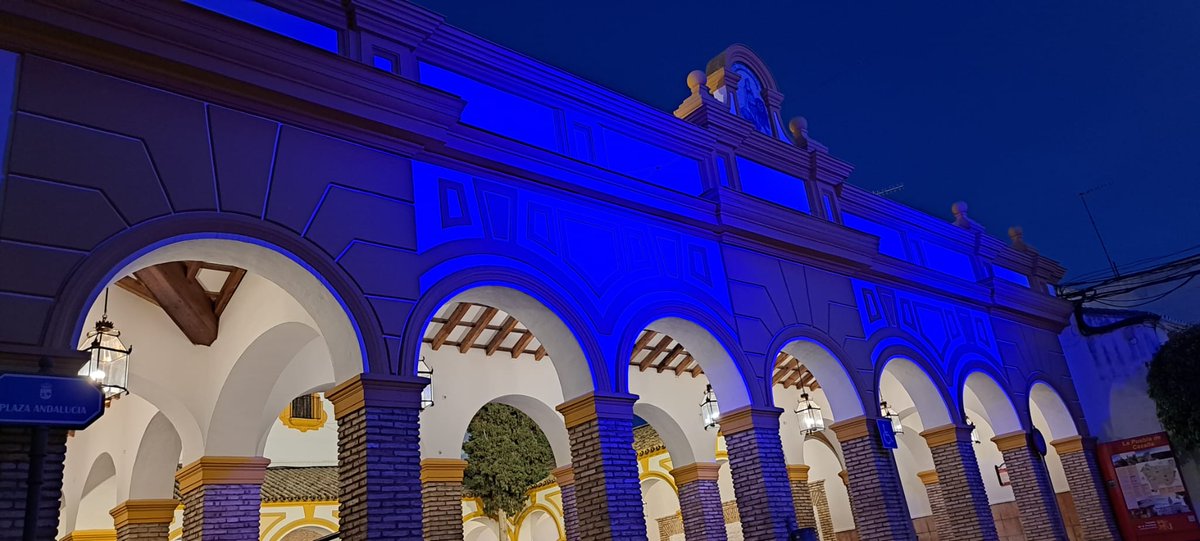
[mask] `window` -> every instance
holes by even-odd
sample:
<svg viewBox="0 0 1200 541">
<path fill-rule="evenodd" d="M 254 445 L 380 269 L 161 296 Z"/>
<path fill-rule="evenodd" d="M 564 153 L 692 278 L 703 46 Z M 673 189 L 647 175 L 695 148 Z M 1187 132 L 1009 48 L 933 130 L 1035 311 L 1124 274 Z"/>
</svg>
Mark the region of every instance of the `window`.
<svg viewBox="0 0 1200 541">
<path fill-rule="evenodd" d="M 319 393 L 314 393 L 294 398 L 281 414 L 279 418 L 286 427 L 303 432 L 322 428 L 328 419 L 328 415 L 325 410 L 324 401 Z"/>
</svg>

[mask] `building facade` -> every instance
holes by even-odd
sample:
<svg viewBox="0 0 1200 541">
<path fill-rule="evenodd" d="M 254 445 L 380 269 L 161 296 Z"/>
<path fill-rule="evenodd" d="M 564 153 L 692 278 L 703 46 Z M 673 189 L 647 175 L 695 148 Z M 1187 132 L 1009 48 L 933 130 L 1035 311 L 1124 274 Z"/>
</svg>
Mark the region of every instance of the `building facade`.
<svg viewBox="0 0 1200 541">
<path fill-rule="evenodd" d="M 283 539 L 291 533 L 268 526 L 266 480 L 282 467 L 337 466 L 337 499 L 284 512 L 312 532 L 337 528 L 343 539 L 481 539 L 461 487 L 465 425 L 483 403 L 500 402 L 520 409 L 539 425 L 554 451 L 558 533 L 565 539 L 642 539 L 667 527 L 691 539 L 783 540 L 797 527 L 815 527 L 827 539 L 1002 539 L 1117 539 L 1084 418 L 1058 338 L 1070 310 L 1050 289 L 1064 269 L 1026 246 L 1016 229 L 1011 243 L 987 236 L 960 202 L 946 219 L 923 214 L 848 184 L 852 168 L 815 139 L 801 117 L 784 123 L 781 93 L 766 65 L 747 47 L 734 44 L 680 82 L 680 107 L 669 115 L 444 24 L 439 16 L 410 4 L 377 0 L 226 3 L 99 0 L 90 3 L 14 2 L 0 6 L 0 119 L 4 177 L 0 216 L 0 371 L 75 374 L 83 360 L 77 350 L 90 325 L 107 312 L 136 346 L 125 395 L 92 427 L 72 435 L 51 429 L 35 539 L 167 539 L 174 527 L 187 540 Z M 32 428 L 0 426 L 0 540 L 24 523 Z M 644 422 L 660 437 L 671 467 L 651 489 L 634 444 L 635 426 Z M 821 407 L 823 427 L 802 426 L 795 411 L 804 395 Z M 295 399 L 316 395 L 323 406 L 299 416 Z M 677 507 L 679 524 L 650 515 Z"/>
</svg>

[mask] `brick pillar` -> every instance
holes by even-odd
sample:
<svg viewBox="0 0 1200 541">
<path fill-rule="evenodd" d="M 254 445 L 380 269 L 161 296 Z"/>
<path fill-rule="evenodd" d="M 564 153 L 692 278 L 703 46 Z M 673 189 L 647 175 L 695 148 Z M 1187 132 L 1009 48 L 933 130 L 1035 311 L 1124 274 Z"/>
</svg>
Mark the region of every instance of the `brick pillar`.
<svg viewBox="0 0 1200 541">
<path fill-rule="evenodd" d="M 817 480 L 808 484 L 813 505 L 815 512 L 820 535 L 821 539 L 828 541 L 836 541 L 836 534 L 832 520 L 831 511 L 824 485 L 826 480 Z"/>
<path fill-rule="evenodd" d="M 118 533 L 114 530 L 76 530 L 63 537 L 60 541 L 116 541 Z M 13 534 L 12 540 L 19 539 L 21 533 L 19 529 L 11 533 Z M 0 538 L 6 541 L 11 538 Z"/>
<path fill-rule="evenodd" d="M 876 419 L 860 416 L 835 423 L 830 427 L 838 437 L 848 472 L 848 485 L 850 500 L 859 538 L 877 541 L 916 539 L 916 536 L 893 455 L 890 450 L 881 447 Z"/>
<path fill-rule="evenodd" d="M 0 539 L 20 539 L 25 521 L 25 507 L 28 482 L 31 438 L 35 430 L 26 427 L 0 426 Z M 53 541 L 57 535 L 63 478 L 63 466 L 66 450 L 66 430 L 48 429 L 47 442 L 43 473 L 43 484 L 40 492 L 35 540 L 40 541 Z"/>
<path fill-rule="evenodd" d="M 557 409 L 562 413 L 569 434 L 574 475 L 578 530 L 590 541 L 645 541 L 647 537 L 645 520 L 642 504 L 637 458 L 633 446 L 633 405 L 637 397 L 632 395 L 602 396 L 589 393 L 559 405 Z"/>
<path fill-rule="evenodd" d="M 1024 430 L 996 436 L 992 440 L 1001 452 L 1008 472 L 1019 513 L 1018 518 L 1027 541 L 1056 541 L 1067 538 L 1066 532 L 1051 481 L 1043 459 L 1029 443 L 1029 435 Z"/>
<path fill-rule="evenodd" d="M 718 483 L 719 463 L 694 463 L 672 469 L 671 473 L 677 487 L 685 536 L 687 540 L 710 541 L 723 541 L 727 540 L 723 508 Z"/>
<path fill-rule="evenodd" d="M 808 484 L 808 476 L 810 467 L 806 465 L 788 465 L 787 467 L 798 528 L 818 528 L 817 521 L 814 511 L 812 499 Z"/>
<path fill-rule="evenodd" d="M 117 541 L 165 541 L 169 533 L 169 528 L 180 502 L 173 499 L 154 500 L 127 500 L 110 511 L 114 519 Z"/>
<path fill-rule="evenodd" d="M 205 456 L 181 469 L 175 474 L 184 507 L 183 522 L 183 539 L 190 541 L 243 541 L 257 538 L 259 534 L 261 501 L 261 487 L 269 460 L 261 457 L 229 457 Z"/>
<path fill-rule="evenodd" d="M 931 451 L 947 516 L 952 530 L 945 538 L 939 530 L 939 538 L 951 539 L 997 541 L 998 535 L 991 509 L 974 451 L 970 428 L 950 424 L 924 431 L 920 434 L 926 441 Z"/>
<path fill-rule="evenodd" d="M 566 541 L 580 541 L 579 532 L 575 490 L 575 481 L 572 466 L 569 464 L 552 470 L 553 475 L 560 490 L 563 509 L 563 524 Z"/>
<path fill-rule="evenodd" d="M 422 521 L 424 541 L 462 541 L 464 536 L 462 517 L 463 475 L 467 466 L 467 461 L 459 459 L 426 459 L 421 461 L 422 509 Z"/>
<path fill-rule="evenodd" d="M 345 541 L 378 541 L 421 540 L 422 532 L 419 432 L 420 394 L 427 379 L 361 374 L 339 385 L 325 396 L 333 403 L 338 424 L 339 452 L 339 510 L 341 539 Z"/>
<path fill-rule="evenodd" d="M 952 539 L 952 526 L 948 515 L 945 508 L 944 499 L 936 470 L 928 470 L 926 471 L 918 472 L 918 476 L 925 487 L 934 519 L 938 535 L 938 539 Z"/>
<path fill-rule="evenodd" d="M 744 537 L 748 541 L 773 540 L 787 540 L 791 530 L 796 526 L 795 507 L 779 432 L 779 416 L 783 411 L 778 408 L 759 408 L 745 407 L 721 414 L 720 427 L 726 443 L 736 499 Z"/>
<path fill-rule="evenodd" d="M 1083 533 L 1084 539 L 1091 541 L 1121 540 L 1098 466 L 1095 454 L 1095 439 L 1073 436 L 1052 442 L 1061 460 Z"/>
</svg>

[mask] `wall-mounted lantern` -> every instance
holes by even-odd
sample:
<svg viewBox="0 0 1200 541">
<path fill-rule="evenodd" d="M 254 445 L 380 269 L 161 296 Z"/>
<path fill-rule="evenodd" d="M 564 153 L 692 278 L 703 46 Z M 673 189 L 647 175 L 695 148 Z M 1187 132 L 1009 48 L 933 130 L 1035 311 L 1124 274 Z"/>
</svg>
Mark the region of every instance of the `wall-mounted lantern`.
<svg viewBox="0 0 1200 541">
<path fill-rule="evenodd" d="M 978 428 L 976 426 L 969 418 L 965 418 L 967 426 L 971 429 L 970 434 L 970 438 L 973 444 L 980 444 L 982 440 L 979 434 Z"/>
<path fill-rule="evenodd" d="M 423 356 L 418 359 L 417 375 L 428 379 L 429 383 L 422 389 L 420 408 L 422 411 L 434 405 L 433 376 L 433 369 L 426 361 Z"/>
<path fill-rule="evenodd" d="M 700 405 L 701 411 L 701 415 L 705 429 L 717 427 L 719 423 L 720 414 L 715 393 L 712 388 L 711 384 L 706 386 L 703 401 Z"/>
<path fill-rule="evenodd" d="M 898 414 L 894 409 L 890 407 L 886 401 L 880 401 L 880 414 L 891 422 L 892 428 L 894 434 L 903 434 L 903 428 Z"/>
</svg>

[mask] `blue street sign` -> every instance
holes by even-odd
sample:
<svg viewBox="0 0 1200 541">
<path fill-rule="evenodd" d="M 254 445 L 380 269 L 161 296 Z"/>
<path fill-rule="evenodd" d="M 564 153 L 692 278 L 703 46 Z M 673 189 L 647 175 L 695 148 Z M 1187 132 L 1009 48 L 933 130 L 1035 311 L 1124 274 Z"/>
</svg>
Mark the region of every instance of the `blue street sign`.
<svg viewBox="0 0 1200 541">
<path fill-rule="evenodd" d="M 0 425 L 11 425 L 52 426 L 73 429 L 86 428 L 104 412 L 104 398 L 102 391 L 86 379 L 78 377 L 65 377 L 19 374 L 0 374 Z"/>
<path fill-rule="evenodd" d="M 892 426 L 891 420 L 887 418 L 883 418 L 881 419 L 876 419 L 877 427 L 880 437 L 881 446 L 886 449 L 898 449 L 898 444 Z"/>
</svg>

